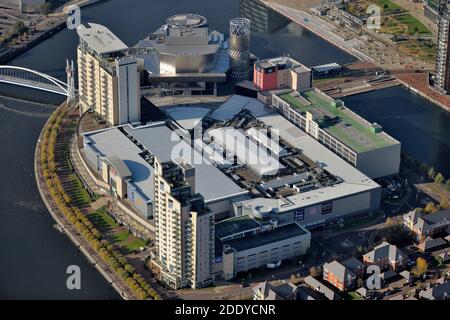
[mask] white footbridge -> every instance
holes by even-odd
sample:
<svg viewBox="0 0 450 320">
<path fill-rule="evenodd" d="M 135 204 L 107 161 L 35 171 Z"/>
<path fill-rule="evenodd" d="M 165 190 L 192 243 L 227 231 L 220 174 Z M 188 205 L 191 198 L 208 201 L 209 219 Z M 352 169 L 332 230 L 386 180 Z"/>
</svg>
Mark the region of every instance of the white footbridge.
<svg viewBox="0 0 450 320">
<path fill-rule="evenodd" d="M 66 65 L 67 83 L 41 72 L 22 67 L 5 65 L 0 65 L 0 83 L 5 83 L 34 89 L 53 93 L 66 96 L 68 101 L 73 101 L 76 97 L 76 93 L 74 77 L 74 65 L 73 61 L 66 60 Z"/>
</svg>

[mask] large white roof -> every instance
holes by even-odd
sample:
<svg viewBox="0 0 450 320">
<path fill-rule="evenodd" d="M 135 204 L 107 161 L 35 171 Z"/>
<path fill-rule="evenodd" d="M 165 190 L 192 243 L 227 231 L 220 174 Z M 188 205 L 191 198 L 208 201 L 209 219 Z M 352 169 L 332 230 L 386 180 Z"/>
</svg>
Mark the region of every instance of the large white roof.
<svg viewBox="0 0 450 320">
<path fill-rule="evenodd" d="M 106 54 L 114 52 L 127 50 L 128 46 L 123 43 L 115 34 L 106 27 L 99 24 L 89 23 L 88 26 L 81 25 L 77 28 L 77 32 L 80 37 L 99 55 Z"/>
</svg>

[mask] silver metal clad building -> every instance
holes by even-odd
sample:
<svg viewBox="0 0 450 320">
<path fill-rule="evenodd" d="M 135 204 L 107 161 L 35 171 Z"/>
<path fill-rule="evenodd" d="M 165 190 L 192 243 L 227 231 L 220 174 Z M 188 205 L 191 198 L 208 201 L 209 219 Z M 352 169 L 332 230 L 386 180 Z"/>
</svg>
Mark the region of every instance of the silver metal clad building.
<svg viewBox="0 0 450 320">
<path fill-rule="evenodd" d="M 245 18 L 235 18 L 230 20 L 230 48 L 229 52 L 230 58 L 230 77 L 232 81 L 239 81 L 247 79 L 249 75 L 250 46 L 250 20 Z"/>
</svg>

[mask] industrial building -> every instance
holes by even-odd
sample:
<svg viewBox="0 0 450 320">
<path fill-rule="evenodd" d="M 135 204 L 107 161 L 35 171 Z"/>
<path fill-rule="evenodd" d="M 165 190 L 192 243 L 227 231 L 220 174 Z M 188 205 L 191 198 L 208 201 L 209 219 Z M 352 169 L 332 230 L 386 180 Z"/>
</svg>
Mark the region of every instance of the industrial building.
<svg viewBox="0 0 450 320">
<path fill-rule="evenodd" d="M 136 122 L 140 121 L 141 112 L 140 107 L 140 89 L 139 76 L 136 58 L 127 54 L 128 47 L 106 27 L 98 24 L 89 23 L 88 25 L 81 25 L 77 30 L 80 39 L 80 43 L 77 50 L 78 60 L 78 81 L 80 108 L 82 113 L 89 109 L 93 110 L 102 117 L 111 125 L 116 125 Z"/>
<path fill-rule="evenodd" d="M 328 224 L 342 219 L 377 210 L 380 205 L 381 187 L 360 171 L 336 155 L 309 135 L 277 113 L 267 108 L 258 100 L 246 97 L 234 96 L 208 116 L 204 122 L 210 123 L 209 127 L 205 128 L 204 143 L 217 152 L 215 159 L 216 165 L 237 183 L 250 191 L 252 199 L 234 202 L 234 216 L 248 215 L 260 221 L 276 220 L 281 225 L 297 222 L 306 227 Z M 251 152 L 246 160 L 238 153 L 234 156 L 229 154 L 230 149 L 214 136 L 217 129 L 223 130 L 232 128 L 239 130 L 246 137 L 247 141 L 253 141 L 261 148 L 265 149 L 269 155 L 275 156 L 280 164 L 277 171 L 270 170 L 269 174 L 261 174 L 258 163 L 251 163 Z M 265 142 L 259 137 L 255 138 L 254 129 L 267 136 Z M 215 120 L 212 124 L 209 119 Z M 211 140 L 210 132 L 213 132 Z"/>
<path fill-rule="evenodd" d="M 201 123 L 205 133 L 189 144 L 198 126 L 185 128 L 172 121 L 156 122 L 144 126 L 130 124 L 84 133 L 81 153 L 91 173 L 106 185 L 121 204 L 143 220 L 152 222 L 157 237 L 156 248 L 152 258 L 154 269 L 159 279 L 173 288 L 189 287 L 198 288 L 213 283 L 216 278 L 232 279 L 242 272 L 265 266 L 274 268 L 287 259 L 294 259 L 304 254 L 310 245 L 311 233 L 305 228 L 327 224 L 377 210 L 380 204 L 381 190 L 380 186 L 276 112 L 256 99 L 234 95 L 218 108 L 204 116 Z M 249 152 L 249 157 L 232 153 L 237 151 L 227 147 L 229 139 L 245 141 L 238 150 Z M 265 153 L 277 166 L 266 166 L 248 160 L 263 158 Z M 250 155 L 256 150 L 257 157 Z"/>
<path fill-rule="evenodd" d="M 271 104 L 282 115 L 318 141 L 354 166 L 372 179 L 398 174 L 400 165 L 401 143 L 382 131 L 382 127 L 375 123 L 370 123 L 346 107 L 342 100 L 335 100 L 316 88 L 301 91 L 289 90 L 280 90 L 272 93 Z"/>
<path fill-rule="evenodd" d="M 171 16 L 166 19 L 166 23 L 135 46 L 132 51 L 139 59 L 145 71 L 145 79 L 158 95 L 191 94 L 217 94 L 217 83 L 227 82 L 227 73 L 230 68 L 229 45 L 223 34 L 217 31 L 208 28 L 206 18 L 197 14 L 188 13 Z"/>
<path fill-rule="evenodd" d="M 438 11 L 439 18 L 438 19 L 438 36 L 436 48 L 436 61 L 435 72 L 434 85 L 437 90 L 442 94 L 448 94 L 450 91 L 450 49 L 449 45 L 450 39 L 450 5 L 445 2 L 439 4 Z"/>
<path fill-rule="evenodd" d="M 263 91 L 289 88 L 295 90 L 303 90 L 311 88 L 312 84 L 312 76 L 311 69 L 303 65 L 299 62 L 289 57 L 278 57 L 274 58 L 255 61 L 254 68 L 253 82 L 256 87 Z"/>
</svg>

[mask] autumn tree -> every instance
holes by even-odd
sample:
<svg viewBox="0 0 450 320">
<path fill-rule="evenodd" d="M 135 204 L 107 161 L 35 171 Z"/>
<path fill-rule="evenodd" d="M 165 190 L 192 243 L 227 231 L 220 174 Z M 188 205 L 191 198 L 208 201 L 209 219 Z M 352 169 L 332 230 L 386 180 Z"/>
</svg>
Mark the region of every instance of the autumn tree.
<svg viewBox="0 0 450 320">
<path fill-rule="evenodd" d="M 443 183 L 445 179 L 443 175 L 440 173 L 438 173 L 435 177 L 434 179 L 435 183 L 440 184 L 442 184 Z"/>
<path fill-rule="evenodd" d="M 432 166 L 428 171 L 428 176 L 430 179 L 434 179 L 434 178 L 436 174 L 434 167 Z"/>
<path fill-rule="evenodd" d="M 412 273 L 417 277 L 420 277 L 426 273 L 428 269 L 428 264 L 426 260 L 424 258 L 420 257 L 416 259 L 416 266 L 412 269 Z"/>
</svg>

